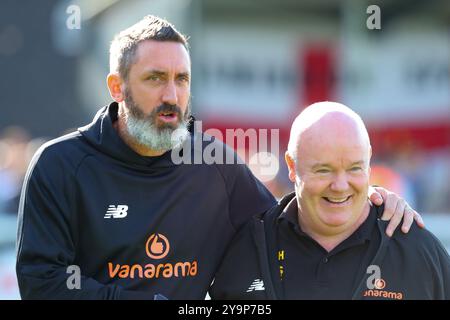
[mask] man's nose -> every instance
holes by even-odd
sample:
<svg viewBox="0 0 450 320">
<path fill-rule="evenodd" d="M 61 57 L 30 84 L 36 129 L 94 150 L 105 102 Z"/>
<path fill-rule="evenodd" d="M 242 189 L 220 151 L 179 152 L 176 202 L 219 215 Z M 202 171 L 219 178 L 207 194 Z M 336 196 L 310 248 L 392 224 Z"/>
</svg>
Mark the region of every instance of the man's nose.
<svg viewBox="0 0 450 320">
<path fill-rule="evenodd" d="M 331 190 L 338 192 L 340 192 L 348 190 L 349 186 L 347 175 L 344 173 L 339 173 L 337 174 L 336 174 L 332 183 L 331 184 Z"/>
<path fill-rule="evenodd" d="M 176 105 L 178 104 L 177 97 L 177 89 L 175 84 L 173 81 L 169 81 L 165 87 L 163 92 L 162 101 L 164 103 L 172 105 Z"/>
</svg>

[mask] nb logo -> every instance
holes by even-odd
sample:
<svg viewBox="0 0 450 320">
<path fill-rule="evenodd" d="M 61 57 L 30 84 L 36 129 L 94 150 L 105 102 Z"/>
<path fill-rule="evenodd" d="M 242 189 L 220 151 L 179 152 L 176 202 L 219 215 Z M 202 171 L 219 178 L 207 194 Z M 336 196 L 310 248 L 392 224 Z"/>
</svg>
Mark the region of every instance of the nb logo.
<svg viewBox="0 0 450 320">
<path fill-rule="evenodd" d="M 255 279 L 246 292 L 259 291 L 263 291 L 265 290 L 263 280 L 257 279 Z"/>
<path fill-rule="evenodd" d="M 127 216 L 128 206 L 126 205 L 117 205 L 117 207 L 114 205 L 109 205 L 107 212 L 104 217 L 105 219 L 114 218 L 124 218 Z"/>
</svg>

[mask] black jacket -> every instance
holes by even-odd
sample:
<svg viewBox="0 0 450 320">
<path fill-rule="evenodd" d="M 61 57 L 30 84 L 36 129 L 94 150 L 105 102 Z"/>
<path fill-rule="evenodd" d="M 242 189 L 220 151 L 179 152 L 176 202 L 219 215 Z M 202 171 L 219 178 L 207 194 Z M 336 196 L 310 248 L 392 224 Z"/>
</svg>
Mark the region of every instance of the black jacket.
<svg viewBox="0 0 450 320">
<path fill-rule="evenodd" d="M 448 253 L 436 237 L 428 231 L 419 228 L 414 223 L 407 235 L 396 231 L 391 239 L 385 233 L 387 222 L 376 218 L 376 229 L 379 233 L 378 242 L 374 242 L 376 254 L 372 257 L 370 265 L 379 266 L 382 271 L 382 278 L 389 285 L 383 290 L 367 288 L 367 281 L 370 274 L 365 273 L 367 266 L 361 268 L 365 271 L 358 275 L 358 284 L 354 289 L 352 299 L 450 299 L 450 259 Z M 283 198 L 276 206 L 261 215 L 256 215 L 234 238 L 217 274 L 209 293 L 212 299 L 279 299 L 284 296 L 279 273 L 279 265 L 276 259 L 276 224 L 277 218 L 295 194 L 291 193 Z M 250 284 L 256 281 L 260 284 L 260 290 L 248 290 Z M 378 218 L 382 216 L 383 208 L 377 207 Z M 301 282 L 297 286 L 301 291 Z"/>
<path fill-rule="evenodd" d="M 24 182 L 19 211 L 18 249 L 16 269 L 21 296 L 26 299 L 152 299 L 156 293 L 171 299 L 203 299 L 226 248 L 235 233 L 252 215 L 263 212 L 276 203 L 273 197 L 245 166 L 240 164 L 173 164 L 170 151 L 159 157 L 144 157 L 137 154 L 125 144 L 117 134 L 112 125 L 117 118 L 118 105 L 114 103 L 98 112 L 93 122 L 75 132 L 47 143 L 34 156 Z M 201 154 L 207 146 L 221 148 L 233 158 L 236 154 L 218 141 L 213 140 L 191 145 L 192 156 Z M 74 270 L 71 265 L 79 266 L 81 275 L 81 289 L 77 289 Z"/>
</svg>

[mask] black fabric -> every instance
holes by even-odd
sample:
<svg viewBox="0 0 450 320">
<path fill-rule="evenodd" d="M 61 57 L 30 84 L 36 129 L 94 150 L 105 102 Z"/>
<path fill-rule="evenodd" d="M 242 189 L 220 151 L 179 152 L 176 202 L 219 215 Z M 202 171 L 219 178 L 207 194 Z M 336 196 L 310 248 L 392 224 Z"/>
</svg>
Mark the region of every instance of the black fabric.
<svg viewBox="0 0 450 320">
<path fill-rule="evenodd" d="M 19 212 L 17 275 L 22 299 L 153 299 L 156 293 L 170 299 L 203 299 L 227 246 L 237 231 L 252 215 L 263 212 L 275 204 L 274 198 L 262 184 L 254 177 L 246 166 L 241 164 L 173 164 L 170 151 L 158 157 L 143 157 L 136 153 L 123 142 L 113 127 L 118 107 L 115 102 L 98 112 L 92 123 L 73 133 L 47 143 L 36 154 L 31 163 L 24 183 Z M 66 272 L 69 265 L 79 266 L 82 275 L 81 289 L 68 289 L 66 282 L 70 274 Z M 200 153 L 208 146 L 215 145 L 233 158 L 238 158 L 233 151 L 212 138 L 207 141 L 202 140 L 199 147 L 192 145 L 192 155 Z M 117 210 L 119 206 L 127 206 L 125 217 L 122 208 L 116 216 L 107 215 L 108 210 Z M 196 140 L 204 137 L 191 135 Z M 168 251 L 165 256 L 157 255 Z"/>
<path fill-rule="evenodd" d="M 392 300 L 413 299 L 450 299 L 450 257 L 438 239 L 427 230 L 418 228 L 416 224 L 412 225 L 409 233 L 404 234 L 397 229 L 391 239 L 384 234 L 388 223 L 380 219 L 384 207 L 372 207 L 368 218 L 352 235 L 328 253 L 299 228 L 295 214 L 295 207 L 287 207 L 289 203 L 295 203 L 295 194 L 291 193 L 283 198 L 276 206 L 261 215 L 256 215 L 236 236 L 227 252 L 210 290 L 211 299 L 388 299 Z M 379 268 L 381 281 L 376 284 L 384 284 L 377 287 L 368 287 L 374 284 L 372 267 Z M 283 264 L 277 259 L 279 245 L 286 248 Z M 265 233 L 255 235 L 255 225 L 265 225 Z M 266 262 L 265 269 L 270 269 L 270 277 L 266 272 L 262 272 L 261 262 Z M 280 275 L 280 265 L 283 266 L 283 276 Z M 275 288 L 275 294 L 266 287 Z M 263 257 L 257 255 L 262 252 L 266 252 Z M 280 228 L 274 228 L 278 221 Z M 323 263 L 323 258 L 328 258 L 327 262 Z"/>
<path fill-rule="evenodd" d="M 368 251 L 372 235 L 377 242 L 378 231 L 375 227 L 376 210 L 372 208 L 368 218 L 355 232 L 332 250 L 328 252 L 313 239 L 301 230 L 296 220 L 294 224 L 291 219 L 281 220 L 279 227 L 279 240 L 278 249 L 284 251 L 284 271 L 282 283 L 285 299 L 351 299 L 355 285 L 355 277 L 361 265 L 368 265 L 375 254 L 378 246 L 371 248 L 372 252 Z M 292 217 L 297 216 L 297 204 L 295 198 L 288 206 L 287 214 Z M 301 282 L 301 289 L 297 287 Z M 374 235 L 370 234 L 375 230 Z"/>
</svg>

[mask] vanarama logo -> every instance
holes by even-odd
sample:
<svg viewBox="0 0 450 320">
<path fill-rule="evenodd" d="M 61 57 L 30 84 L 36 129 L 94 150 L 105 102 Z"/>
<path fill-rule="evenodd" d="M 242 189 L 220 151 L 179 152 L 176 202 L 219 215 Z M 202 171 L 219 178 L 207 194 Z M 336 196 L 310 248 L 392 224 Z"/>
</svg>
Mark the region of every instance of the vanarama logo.
<svg viewBox="0 0 450 320">
<path fill-rule="evenodd" d="M 149 257 L 153 259 L 161 259 L 165 257 L 168 253 L 170 249 L 170 245 L 168 240 L 164 235 L 160 234 L 152 234 L 147 241 L 146 246 L 146 252 Z"/>
<path fill-rule="evenodd" d="M 126 264 L 115 264 L 111 262 L 108 262 L 108 270 L 110 278 L 143 278 L 150 279 L 163 277 L 163 278 L 196 276 L 198 271 L 197 260 L 189 262 L 163 263 L 155 264 L 150 263 L 145 265 L 137 264 L 130 265 Z M 145 244 L 146 255 L 155 260 L 159 260 L 165 258 L 168 254 L 170 250 L 170 244 L 166 236 L 156 232 L 149 237 Z"/>
<path fill-rule="evenodd" d="M 386 286 L 386 281 L 381 278 L 381 271 L 379 266 L 375 265 L 370 265 L 367 269 L 367 274 L 371 274 L 368 278 L 366 283 L 368 290 L 364 291 L 363 297 L 370 297 L 383 298 L 399 300 L 403 300 L 403 293 L 399 292 L 395 292 L 383 290 Z"/>
<path fill-rule="evenodd" d="M 369 297 L 384 298 L 398 300 L 403 300 L 403 294 L 400 292 L 387 291 L 383 290 L 369 289 L 370 290 L 366 290 L 363 295 L 365 297 Z"/>
</svg>

